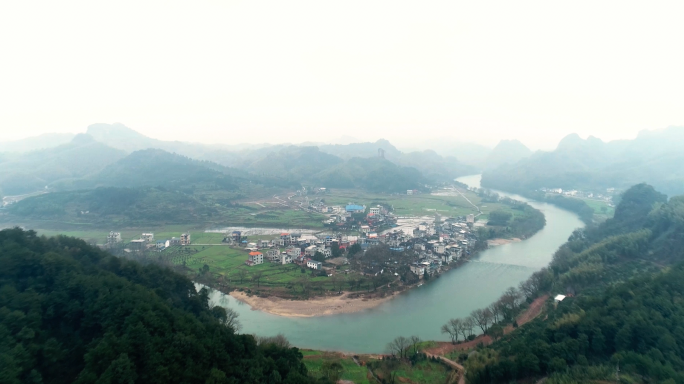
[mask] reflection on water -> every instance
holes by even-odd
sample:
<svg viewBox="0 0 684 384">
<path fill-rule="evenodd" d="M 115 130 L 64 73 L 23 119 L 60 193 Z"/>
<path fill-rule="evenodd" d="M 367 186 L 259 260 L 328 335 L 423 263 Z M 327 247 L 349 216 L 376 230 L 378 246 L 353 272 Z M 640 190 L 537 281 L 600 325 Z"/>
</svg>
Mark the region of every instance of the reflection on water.
<svg viewBox="0 0 684 384">
<path fill-rule="evenodd" d="M 508 287 L 516 286 L 537 270 L 547 265 L 556 249 L 565 242 L 574 229 L 582 227 L 583 223 L 574 214 L 551 205 L 528 200 L 522 197 L 496 191 L 503 195 L 523 201 L 544 212 L 547 222 L 546 227 L 527 240 L 498 246 L 482 252 L 477 259 L 443 275 L 420 288 L 409 291 L 375 308 L 356 313 L 312 318 L 287 318 L 252 310 L 249 306 L 219 292 L 212 292 L 212 302 L 237 310 L 243 327 L 242 332 L 269 335 L 282 333 L 295 345 L 299 347 L 362 353 L 376 353 L 383 352 L 387 343 L 397 336 L 417 335 L 423 339 L 446 340 L 439 330 L 449 318 L 466 316 L 473 310 L 488 305 L 499 297 Z M 479 174 L 457 179 L 471 186 L 479 186 Z"/>
</svg>

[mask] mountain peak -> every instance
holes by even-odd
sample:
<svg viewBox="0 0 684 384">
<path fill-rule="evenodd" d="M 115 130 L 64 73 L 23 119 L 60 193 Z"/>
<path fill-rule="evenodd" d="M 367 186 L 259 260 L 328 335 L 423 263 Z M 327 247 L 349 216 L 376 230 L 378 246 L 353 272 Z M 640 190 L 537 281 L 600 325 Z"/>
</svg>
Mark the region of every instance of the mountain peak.
<svg viewBox="0 0 684 384">
<path fill-rule="evenodd" d="M 563 138 L 559 143 L 557 148 L 558 149 L 556 150 L 573 148 L 579 145 L 582 145 L 585 141 L 576 133 L 571 133 Z"/>
</svg>

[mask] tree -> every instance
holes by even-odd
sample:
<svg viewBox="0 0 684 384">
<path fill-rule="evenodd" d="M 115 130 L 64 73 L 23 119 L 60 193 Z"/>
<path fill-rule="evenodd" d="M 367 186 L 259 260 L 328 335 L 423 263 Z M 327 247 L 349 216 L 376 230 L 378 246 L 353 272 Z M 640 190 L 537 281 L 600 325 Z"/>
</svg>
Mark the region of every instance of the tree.
<svg viewBox="0 0 684 384">
<path fill-rule="evenodd" d="M 248 273 L 244 268 L 238 268 L 237 273 L 238 276 L 240 280 L 240 284 L 242 284 L 245 278 L 247 277 Z"/>
<path fill-rule="evenodd" d="M 425 268 L 424 271 L 424 276 L 423 274 L 424 281 L 428 281 L 430 278 L 430 276 L 428 272 L 428 268 Z"/>
<path fill-rule="evenodd" d="M 136 368 L 129 358 L 127 354 L 121 353 L 119 358 L 113 361 L 102 375 L 97 382 L 105 384 L 134 384 L 137 378 Z"/>
<path fill-rule="evenodd" d="M 325 260 L 326 259 L 324 254 L 318 251 L 316 251 L 312 258 L 313 260 L 321 262 L 324 262 Z"/>
<path fill-rule="evenodd" d="M 475 324 L 475 322 L 473 318 L 469 316 L 462 321 L 461 327 L 459 331 L 462 335 L 464 339 L 465 340 L 468 336 L 472 335 L 473 331 L 472 330 Z"/>
<path fill-rule="evenodd" d="M 323 377 L 327 378 L 330 382 L 335 383 L 340 379 L 344 370 L 343 366 L 339 362 L 335 361 L 326 361 L 322 364 L 321 371 Z"/>
<path fill-rule="evenodd" d="M 492 319 L 492 315 L 490 310 L 487 308 L 485 309 L 480 309 L 474 310 L 471 314 L 471 316 L 479 327 L 480 327 L 483 333 L 486 333 L 488 326 Z"/>
<path fill-rule="evenodd" d="M 447 324 L 442 325 L 441 329 L 441 333 L 450 335 L 451 340 L 452 344 L 456 344 L 456 343 L 458 339 L 458 335 L 454 329 L 451 326 L 449 322 L 445 323 Z"/>
<path fill-rule="evenodd" d="M 411 345 L 413 349 L 413 353 L 416 354 L 417 352 L 417 347 L 421 340 L 418 336 L 411 336 L 409 339 Z"/>
<path fill-rule="evenodd" d="M 449 334 L 452 342 L 454 344 L 458 341 L 458 337 L 459 333 L 463 327 L 463 320 L 459 318 L 455 319 L 450 319 L 447 323 L 442 326 L 441 331 L 443 333 Z"/>
<path fill-rule="evenodd" d="M 224 321 L 223 319 L 223 324 L 233 329 L 234 332 L 239 332 L 242 326 L 241 325 L 240 321 L 238 320 L 239 316 L 239 315 L 234 309 L 230 308 L 224 308 L 225 310 L 226 316 Z"/>
<path fill-rule="evenodd" d="M 410 345 L 410 340 L 402 336 L 401 336 L 396 338 L 388 344 L 387 348 L 390 353 L 394 356 L 399 355 L 400 358 L 403 358 L 405 355 L 405 351 Z"/>
<path fill-rule="evenodd" d="M 489 223 L 487 224 L 493 225 L 506 226 L 511 218 L 512 214 L 503 210 L 497 209 L 489 213 Z"/>
<path fill-rule="evenodd" d="M 252 275 L 252 281 L 253 281 L 257 283 L 257 287 L 260 287 L 260 281 L 263 276 L 263 271 L 257 270 Z"/>
<path fill-rule="evenodd" d="M 341 275 L 336 274 L 332 276 L 330 280 L 331 280 L 333 287 L 334 290 L 337 290 L 338 293 L 341 293 L 344 282 L 344 280 Z"/>
<path fill-rule="evenodd" d="M 284 335 L 279 333 L 275 336 L 269 337 L 262 337 L 256 336 L 255 339 L 258 346 L 263 347 L 274 346 L 278 348 L 290 348 L 291 346 L 290 342 Z"/>
<path fill-rule="evenodd" d="M 203 275 L 209 272 L 210 268 L 207 264 L 204 264 L 201 268 L 200 273 Z"/>
<path fill-rule="evenodd" d="M 360 244 L 356 243 L 352 245 L 351 245 L 348 250 L 348 256 L 351 257 L 352 257 L 360 252 L 362 252 L 362 248 Z"/>
<path fill-rule="evenodd" d="M 332 257 L 339 257 L 341 254 L 339 243 L 336 239 L 334 242 L 333 240 L 330 247 L 331 249 Z"/>
<path fill-rule="evenodd" d="M 495 324 L 490 327 L 488 331 L 488 335 L 491 336 L 494 341 L 498 340 L 499 339 L 503 336 L 504 332 L 504 330 L 502 326 L 498 324 Z"/>
</svg>

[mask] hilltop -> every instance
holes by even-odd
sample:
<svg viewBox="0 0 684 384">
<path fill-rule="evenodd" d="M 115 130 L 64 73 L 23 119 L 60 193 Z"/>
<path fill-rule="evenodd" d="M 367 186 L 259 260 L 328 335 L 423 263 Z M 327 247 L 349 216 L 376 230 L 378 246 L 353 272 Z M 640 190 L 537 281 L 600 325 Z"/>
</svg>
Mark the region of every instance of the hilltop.
<svg viewBox="0 0 684 384">
<path fill-rule="evenodd" d="M 604 191 L 608 188 L 625 189 L 632 185 L 642 182 L 647 182 L 667 194 L 672 195 L 684 193 L 684 169 L 680 166 L 684 161 L 684 127 L 670 127 L 663 130 L 641 132 L 636 139 L 605 142 L 591 136 L 584 140 L 574 133 L 562 139 L 555 151 L 547 152 L 538 152 L 514 164 L 505 164 L 495 169 L 484 171 L 482 178 L 482 186 L 522 193 L 542 188 L 580 189 L 598 191 Z"/>
<path fill-rule="evenodd" d="M 270 383 L 278 382 L 327 383 L 326 379 L 314 379 L 309 377 L 301 352 L 282 339 L 256 339 L 253 335 L 238 335 L 239 323 L 232 312 L 209 303 L 208 292 L 205 288 L 198 292 L 190 280 L 163 268 L 116 258 L 79 240 L 65 237 L 41 238 L 34 233 L 16 229 L 0 231 L 0 260 L 5 267 L 0 270 L 0 324 L 4 347 L 0 352 L 3 381 L 9 383 L 153 383 L 228 383 L 233 382 Z"/>
<path fill-rule="evenodd" d="M 10 195 L 16 195 L 34 192 L 43 188 L 59 180 L 81 178 L 101 170 L 108 165 L 113 163 L 125 156 L 125 152 L 107 146 L 94 140 L 90 135 L 78 134 L 69 143 L 46 149 L 20 154 L 11 154 L 4 157 L 0 171 L 0 183 L 5 194 Z"/>
</svg>

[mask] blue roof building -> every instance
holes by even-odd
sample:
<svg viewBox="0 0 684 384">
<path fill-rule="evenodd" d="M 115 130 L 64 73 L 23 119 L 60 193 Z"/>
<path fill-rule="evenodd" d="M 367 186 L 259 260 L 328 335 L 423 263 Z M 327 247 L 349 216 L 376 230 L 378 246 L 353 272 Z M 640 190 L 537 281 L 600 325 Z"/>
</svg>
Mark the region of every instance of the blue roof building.
<svg viewBox="0 0 684 384">
<path fill-rule="evenodd" d="M 351 204 L 353 205 L 347 205 L 346 208 L 346 212 L 361 212 L 365 211 L 365 206 L 355 205 Z"/>
</svg>

